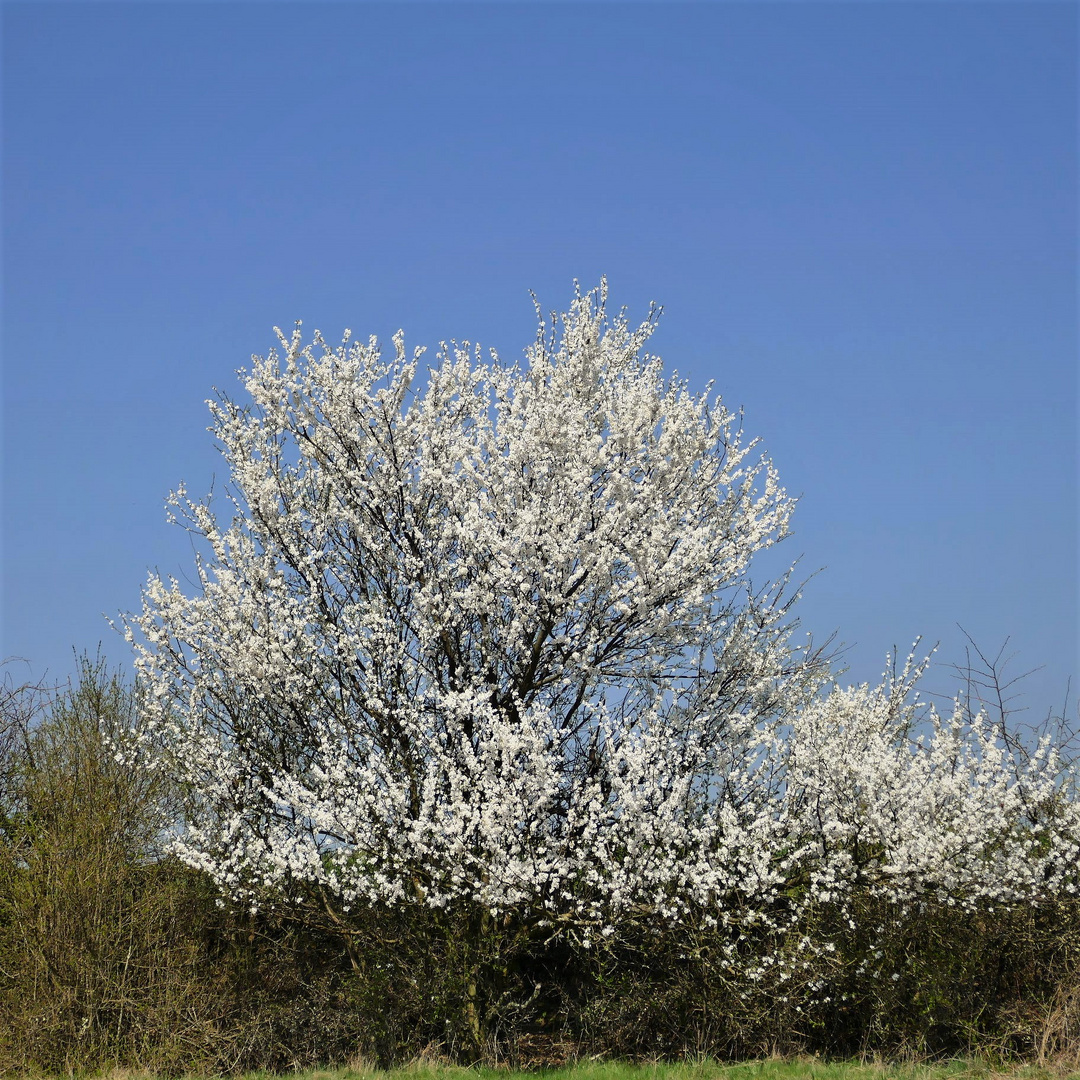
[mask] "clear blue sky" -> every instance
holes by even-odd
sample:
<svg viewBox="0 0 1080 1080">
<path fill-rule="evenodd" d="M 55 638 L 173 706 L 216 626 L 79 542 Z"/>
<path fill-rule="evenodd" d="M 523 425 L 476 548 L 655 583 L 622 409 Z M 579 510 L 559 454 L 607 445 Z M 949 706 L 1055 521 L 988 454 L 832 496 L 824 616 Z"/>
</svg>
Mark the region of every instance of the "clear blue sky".
<svg viewBox="0 0 1080 1080">
<path fill-rule="evenodd" d="M 1021 665 L 1046 667 L 1027 686 L 1033 711 L 1059 703 L 1069 676 L 1077 679 L 1077 10 L 1074 3 L 7 3 L 3 4 L 3 653 L 62 678 L 73 669 L 73 651 L 101 647 L 111 662 L 128 663 L 127 648 L 103 618 L 136 607 L 148 567 L 182 575 L 192 566 L 189 537 L 164 522 L 163 498 L 182 478 L 194 494 L 225 478 L 206 429 L 212 387 L 242 394 L 233 372 L 273 344 L 273 324 L 388 337 L 401 326 L 412 344 L 470 337 L 516 358 L 535 333 L 530 288 L 547 308 L 564 308 L 576 277 L 588 286 L 607 273 L 613 302 L 643 316 L 653 298 L 666 307 L 653 347 L 698 388 L 711 380 L 771 453 L 789 490 L 803 495 L 785 551 L 814 577 L 800 608 L 805 627 L 847 641 L 851 680 L 877 679 L 887 649 L 922 634 L 945 662 L 963 659 L 959 622 L 992 651 L 1010 634 Z"/>
</svg>

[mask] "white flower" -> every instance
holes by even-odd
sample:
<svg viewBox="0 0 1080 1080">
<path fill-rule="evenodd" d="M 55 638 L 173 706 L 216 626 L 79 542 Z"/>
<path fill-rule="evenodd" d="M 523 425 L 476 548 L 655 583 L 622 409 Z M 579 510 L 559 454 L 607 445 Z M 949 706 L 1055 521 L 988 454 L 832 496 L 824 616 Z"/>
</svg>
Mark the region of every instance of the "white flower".
<svg viewBox="0 0 1080 1080">
<path fill-rule="evenodd" d="M 176 853 L 234 895 L 255 902 L 263 889 L 298 880 L 320 885 L 349 903 L 475 904 L 545 920 L 569 918 L 606 937 L 635 904 L 676 920 L 692 911 L 720 926 L 793 928 L 804 905 L 843 905 L 860 889 L 904 905 L 930 893 L 963 905 L 1014 901 L 1048 889 L 1075 890 L 1080 813 L 1061 810 L 1060 765 L 1049 748 L 1018 761 L 986 719 L 911 704 L 918 667 L 876 688 L 828 688 L 824 661 L 794 641 L 784 580 L 752 590 L 748 573 L 754 553 L 785 538 L 793 505 L 775 471 L 720 402 L 664 377 L 660 360 L 643 352 L 653 327 L 605 317 L 603 285 L 542 330 L 523 365 L 484 360 L 467 346 L 443 347 L 423 387 L 399 334 L 390 360 L 373 341 L 305 344 L 298 328 L 245 377 L 251 406 L 212 401 L 214 432 L 230 469 L 231 521 L 177 490 L 169 505 L 205 543 L 190 598 L 175 581 L 151 576 L 135 617 L 137 668 L 146 685 L 145 761 L 165 764 L 201 794 Z"/>
</svg>

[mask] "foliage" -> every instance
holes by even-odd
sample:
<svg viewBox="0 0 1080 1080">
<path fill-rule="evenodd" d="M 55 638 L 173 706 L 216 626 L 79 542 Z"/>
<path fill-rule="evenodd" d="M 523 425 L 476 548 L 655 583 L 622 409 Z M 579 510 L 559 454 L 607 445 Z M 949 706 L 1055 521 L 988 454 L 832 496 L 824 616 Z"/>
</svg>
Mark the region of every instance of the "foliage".
<svg viewBox="0 0 1080 1080">
<path fill-rule="evenodd" d="M 1008 685 L 983 653 L 967 684 L 990 698 L 989 711 L 969 693 L 941 711 L 919 701 L 914 658 L 873 687 L 836 685 L 822 649 L 796 641 L 789 578 L 752 585 L 754 558 L 786 535 L 793 502 L 720 401 L 691 393 L 642 350 L 654 326 L 607 318 L 603 286 L 541 329 L 524 366 L 445 346 L 424 387 L 415 388 L 420 352 L 383 359 L 376 343 L 305 346 L 298 330 L 246 378 L 251 406 L 214 402 L 215 429 L 232 474 L 232 522 L 178 492 L 173 506 L 205 544 L 194 597 L 153 575 L 127 631 L 138 652 L 135 687 L 90 660 L 66 693 L 6 682 L 0 695 L 0 1071 L 138 1067 L 174 1073 L 298 1068 L 363 1056 L 384 1066 L 426 1055 L 519 1066 L 561 1064 L 586 1056 L 695 1059 L 788 1052 L 945 1054 L 991 1048 L 1000 1058 L 1063 1059 L 1080 1052 L 1080 815 L 1076 767 L 1058 730 L 1018 737 L 1007 716 Z"/>
<path fill-rule="evenodd" d="M 139 752 L 148 769 L 166 771 L 192 795 L 174 851 L 236 901 L 256 906 L 289 896 L 337 926 L 359 966 L 357 941 L 384 910 L 415 905 L 426 955 L 460 953 L 459 1018 L 477 1054 L 508 1019 L 568 983 L 548 960 L 619 954 L 625 941 L 709 939 L 709 978 L 745 997 L 828 1004 L 848 947 L 859 977 L 878 972 L 894 925 L 949 907 L 968 915 L 1068 900 L 1077 890 L 1080 815 L 1074 776 L 1049 739 L 1021 748 L 998 722 L 958 701 L 944 713 L 918 702 L 914 659 L 873 687 L 834 686 L 822 650 L 794 643 L 786 576 L 760 589 L 750 584 L 752 558 L 786 536 L 793 503 L 722 402 L 664 377 L 660 359 L 642 352 L 655 324 L 606 316 L 604 285 L 540 328 L 524 366 L 445 345 L 423 388 L 414 388 L 422 349 L 408 357 L 400 334 L 388 360 L 376 344 L 305 345 L 299 328 L 246 376 L 247 408 L 223 396 L 211 403 L 215 433 L 231 472 L 232 521 L 221 525 L 210 505 L 176 492 L 172 505 L 206 546 L 196 596 L 152 574 L 128 633 L 147 694 Z M 537 963 L 550 981 L 507 985 Z"/>
<path fill-rule="evenodd" d="M 5 831 L 0 849 L 0 1073 L 67 1072 L 111 1067 L 212 1075 L 256 1068 L 282 1070 L 345 1062 L 359 1055 L 387 1066 L 428 1054 L 522 1066 L 551 1065 L 597 1055 L 639 1059 L 727 1058 L 806 1050 L 834 1053 L 928 1054 L 985 1052 L 1055 1061 L 1075 1055 L 1080 909 L 1074 900 L 1015 907 L 989 917 L 931 901 L 915 909 L 863 897 L 853 909 L 855 930 L 829 905 L 805 911 L 800 928 L 742 943 L 745 958 L 796 953 L 804 936 L 835 947 L 815 949 L 805 969 L 773 965 L 757 980 L 740 979 L 727 958 L 725 933 L 714 925 L 626 920 L 597 948 L 503 916 L 478 928 L 476 911 L 398 904 L 355 911 L 343 927 L 340 914 L 299 895 L 265 902 L 256 914 L 216 900 L 211 879 L 160 853 L 161 825 L 177 802 L 164 780 L 119 767 L 114 754 L 128 724 L 137 723 L 138 696 L 98 663 L 84 665 L 81 681 L 64 695 L 49 695 L 34 687 L 10 689 L 2 716 L 18 733 L 5 760 Z M 485 1035 L 478 1052 L 465 1010 L 470 984 Z"/>
<path fill-rule="evenodd" d="M 218 907 L 210 880 L 162 853 L 163 830 L 175 824 L 177 794 L 163 775 L 133 770 L 117 761 L 116 748 L 135 725 L 139 696 L 100 661 L 83 659 L 78 683 L 63 692 L 6 683 L 1 716 L 6 733 L 0 845 L 0 1073 L 51 1072 L 125 1065 L 171 1072 L 312 1064 L 335 1052 L 335 1030 L 350 1052 L 358 1040 L 357 1022 L 335 999 L 332 968 L 341 966 L 340 949 L 270 917 L 255 924 L 241 913 Z M 314 1039 L 309 1027 L 313 1015 L 318 1018 Z"/>
</svg>

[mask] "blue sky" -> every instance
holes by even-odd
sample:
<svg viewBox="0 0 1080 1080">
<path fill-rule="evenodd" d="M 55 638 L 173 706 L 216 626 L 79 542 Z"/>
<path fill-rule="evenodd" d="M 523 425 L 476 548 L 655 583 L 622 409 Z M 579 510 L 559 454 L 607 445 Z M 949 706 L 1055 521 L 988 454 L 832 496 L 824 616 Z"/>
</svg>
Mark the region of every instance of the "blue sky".
<svg viewBox="0 0 1080 1080">
<path fill-rule="evenodd" d="M 190 538 L 164 521 L 163 498 L 181 479 L 197 494 L 226 479 L 206 429 L 213 386 L 240 395 L 234 372 L 273 344 L 272 325 L 389 336 L 402 326 L 410 344 L 468 337 L 516 359 L 535 334 L 530 288 L 546 308 L 565 308 L 575 277 L 587 286 L 608 275 L 612 302 L 644 317 L 650 299 L 666 307 L 653 347 L 697 388 L 711 380 L 771 453 L 789 490 L 802 496 L 784 552 L 814 577 L 799 608 L 804 628 L 848 642 L 849 680 L 876 680 L 888 649 L 922 635 L 945 664 L 964 659 L 958 621 L 991 652 L 1009 635 L 1020 667 L 1045 666 L 1027 682 L 1027 703 L 1037 714 L 1058 703 L 1077 670 L 1077 7 L 1071 3 L 86 3 L 3 4 L 3 656 L 25 657 L 34 673 L 65 677 L 84 648 L 127 664 L 127 648 L 103 617 L 135 608 L 149 567 L 183 576 L 192 566 Z"/>
</svg>

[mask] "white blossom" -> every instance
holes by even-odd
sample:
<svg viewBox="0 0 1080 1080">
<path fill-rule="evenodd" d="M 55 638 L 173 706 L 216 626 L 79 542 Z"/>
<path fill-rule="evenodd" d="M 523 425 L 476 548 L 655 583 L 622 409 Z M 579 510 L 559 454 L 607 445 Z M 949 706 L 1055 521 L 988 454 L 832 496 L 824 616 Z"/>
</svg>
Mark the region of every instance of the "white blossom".
<svg viewBox="0 0 1080 1080">
<path fill-rule="evenodd" d="M 171 511 L 206 542 L 194 596 L 153 575 L 129 628 L 149 694 L 144 743 L 199 794 L 175 850 L 236 897 L 251 901 L 290 880 L 322 886 L 345 903 L 471 904 L 578 922 L 582 943 L 606 939 L 618 918 L 644 910 L 674 920 L 694 909 L 713 925 L 792 925 L 806 904 L 841 903 L 859 887 L 903 903 L 932 892 L 966 904 L 1012 901 L 1075 886 L 1080 824 L 1050 746 L 1021 761 L 984 717 L 944 716 L 909 703 L 917 669 L 875 688 L 833 688 L 819 649 L 794 643 L 786 578 L 756 590 L 748 577 L 752 556 L 786 537 L 793 505 L 774 468 L 719 400 L 664 376 L 660 360 L 643 351 L 656 319 L 637 326 L 605 314 L 605 285 L 541 328 L 523 366 L 460 345 L 444 346 L 426 379 L 398 333 L 389 359 L 375 341 L 305 344 L 299 327 L 245 376 L 248 407 L 223 396 L 211 403 L 215 435 L 230 469 L 230 522 L 178 489 Z"/>
</svg>

